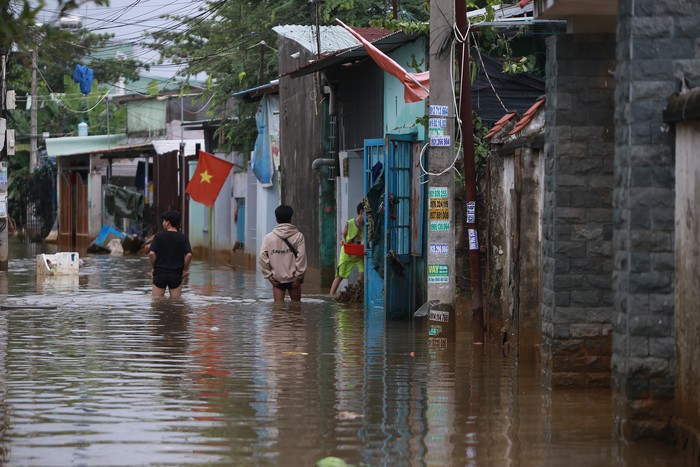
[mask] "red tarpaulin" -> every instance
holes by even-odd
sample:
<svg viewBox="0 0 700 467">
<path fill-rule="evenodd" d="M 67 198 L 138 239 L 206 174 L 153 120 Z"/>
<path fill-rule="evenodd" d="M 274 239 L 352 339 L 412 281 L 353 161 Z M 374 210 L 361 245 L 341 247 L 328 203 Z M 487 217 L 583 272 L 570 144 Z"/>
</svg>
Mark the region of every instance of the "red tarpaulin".
<svg viewBox="0 0 700 467">
<path fill-rule="evenodd" d="M 370 56 L 382 69 L 391 74 L 404 84 L 404 102 L 417 102 L 426 99 L 429 95 L 429 71 L 418 73 L 409 73 L 395 61 L 386 55 L 355 31 L 336 18 L 336 21 L 362 43 Z"/>
</svg>

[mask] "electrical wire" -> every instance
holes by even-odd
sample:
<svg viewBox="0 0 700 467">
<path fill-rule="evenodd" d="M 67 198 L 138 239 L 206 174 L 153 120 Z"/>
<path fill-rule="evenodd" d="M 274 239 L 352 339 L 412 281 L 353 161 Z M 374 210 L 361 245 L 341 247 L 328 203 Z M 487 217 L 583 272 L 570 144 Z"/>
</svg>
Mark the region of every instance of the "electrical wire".
<svg viewBox="0 0 700 467">
<path fill-rule="evenodd" d="M 61 100 L 55 99 L 53 100 L 66 109 L 70 112 L 76 114 L 84 114 L 88 113 L 97 108 L 100 103 L 106 98 L 113 88 L 113 87 L 103 94 L 98 100 L 93 107 L 89 109 L 81 111 L 72 109 L 64 104 Z M 46 85 L 49 90 L 54 95 L 56 95 L 51 88 L 49 84 L 45 78 L 39 67 L 34 67 L 39 74 L 42 80 Z"/>
<path fill-rule="evenodd" d="M 483 61 L 483 57 L 478 47 L 475 47 L 478 56 L 482 66 L 482 68 L 489 84 L 499 102 L 506 113 L 510 112 L 507 107 L 506 107 L 492 82 L 488 73 L 485 65 Z M 472 32 L 472 38 L 476 44 L 476 39 Z"/>
<path fill-rule="evenodd" d="M 418 178 L 421 184 L 429 183 L 429 179 L 423 177 L 436 176 L 440 176 L 452 170 L 459 172 L 456 167 L 456 163 L 459 158 L 462 151 L 462 145 L 463 137 L 461 127 L 462 119 L 460 113 L 460 100 L 465 97 L 460 94 L 458 101 L 455 85 L 454 67 L 451 67 L 451 74 L 450 79 L 455 117 L 455 150 L 454 157 L 450 165 L 446 168 L 438 172 L 431 172 L 426 169 L 423 162 L 423 156 L 430 143 L 426 143 L 422 148 L 419 157 L 419 163 L 421 170 L 421 174 Z M 453 23 L 450 47 L 450 57 L 455 57 L 455 51 L 456 43 L 462 43 L 461 52 L 462 54 L 460 62 L 460 82 L 465 79 L 465 68 L 468 70 L 469 64 L 465 62 L 465 51 L 469 50 L 469 35 L 471 23 L 468 19 L 467 32 L 463 36 L 455 23 Z"/>
</svg>

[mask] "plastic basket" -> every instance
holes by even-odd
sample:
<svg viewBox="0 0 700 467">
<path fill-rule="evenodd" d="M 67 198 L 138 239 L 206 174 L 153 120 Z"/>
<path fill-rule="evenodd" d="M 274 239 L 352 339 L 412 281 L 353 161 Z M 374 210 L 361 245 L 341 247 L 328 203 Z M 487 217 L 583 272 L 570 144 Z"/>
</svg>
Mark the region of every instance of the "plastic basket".
<svg viewBox="0 0 700 467">
<path fill-rule="evenodd" d="M 364 245 L 360 244 L 351 244 L 347 243 L 349 244 L 344 244 L 344 250 L 346 254 L 356 256 L 362 256 L 364 253 Z"/>
</svg>

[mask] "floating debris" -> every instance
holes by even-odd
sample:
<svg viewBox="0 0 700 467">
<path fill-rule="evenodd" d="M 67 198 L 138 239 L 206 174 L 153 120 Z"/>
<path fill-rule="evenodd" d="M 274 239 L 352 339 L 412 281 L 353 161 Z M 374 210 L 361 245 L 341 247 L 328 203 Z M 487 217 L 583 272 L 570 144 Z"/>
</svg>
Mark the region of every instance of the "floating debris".
<svg viewBox="0 0 700 467">
<path fill-rule="evenodd" d="M 330 456 L 317 461 L 316 466 L 319 467 L 347 467 L 348 464 L 342 459 Z"/>
<path fill-rule="evenodd" d="M 363 415 L 355 412 L 347 411 L 342 411 L 338 413 L 337 418 L 343 420 L 352 420 L 356 419 L 363 418 Z"/>
<path fill-rule="evenodd" d="M 347 303 L 363 303 L 364 299 L 364 289 L 363 282 L 357 281 L 356 283 L 347 285 L 347 287 L 342 291 L 338 293 L 335 297 L 336 301 Z"/>
</svg>

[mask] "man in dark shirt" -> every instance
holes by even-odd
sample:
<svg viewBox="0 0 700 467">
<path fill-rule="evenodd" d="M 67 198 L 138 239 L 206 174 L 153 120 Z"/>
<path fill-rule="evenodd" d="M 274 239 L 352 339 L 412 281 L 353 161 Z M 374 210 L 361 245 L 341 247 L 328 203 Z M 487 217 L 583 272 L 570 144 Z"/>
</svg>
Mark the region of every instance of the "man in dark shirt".
<svg viewBox="0 0 700 467">
<path fill-rule="evenodd" d="M 178 211 L 171 210 L 164 213 L 162 220 L 163 230 L 156 233 L 151 244 L 149 255 L 151 267 L 151 275 L 153 282 L 152 297 L 165 297 L 165 290 L 169 288 L 170 298 L 177 298 L 181 296 L 181 288 L 183 277 L 187 275 L 192 256 L 192 250 L 188 239 L 183 233 L 178 231 L 181 217 Z"/>
</svg>

